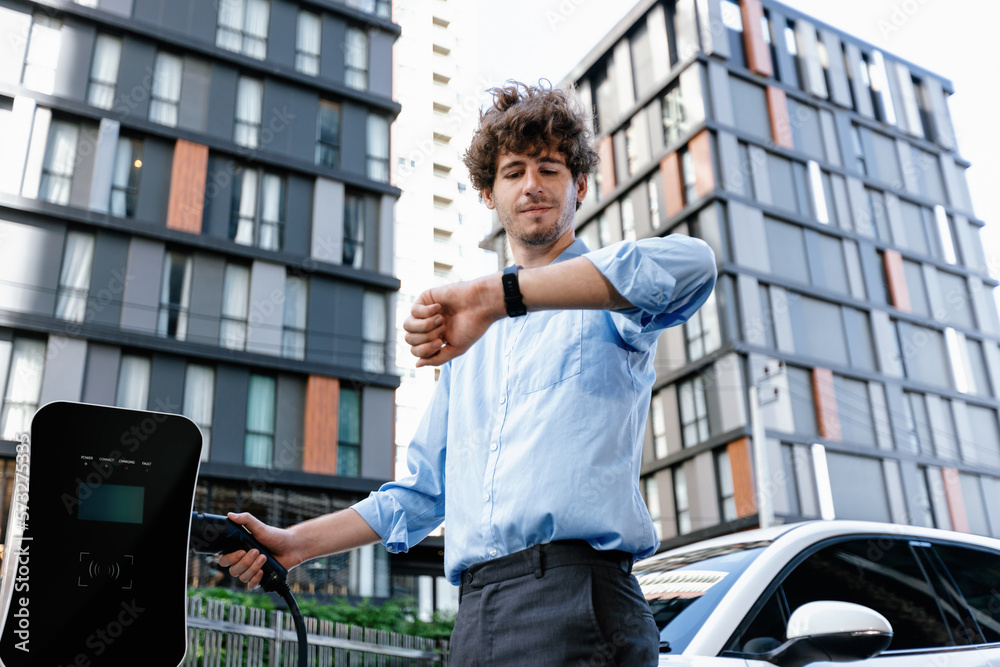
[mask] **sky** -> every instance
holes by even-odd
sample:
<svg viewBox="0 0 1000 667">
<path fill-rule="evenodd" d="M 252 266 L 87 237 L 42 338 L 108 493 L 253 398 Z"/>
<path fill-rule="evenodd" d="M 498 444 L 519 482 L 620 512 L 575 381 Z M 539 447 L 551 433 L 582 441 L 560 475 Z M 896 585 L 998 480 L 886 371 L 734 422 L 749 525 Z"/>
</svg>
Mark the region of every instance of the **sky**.
<svg viewBox="0 0 1000 667">
<path fill-rule="evenodd" d="M 995 0 L 787 0 L 782 3 L 867 42 L 885 52 L 951 80 L 955 91 L 949 102 L 961 157 L 972 163 L 967 175 L 976 216 L 987 223 L 982 234 L 991 275 L 1000 280 L 1000 104 L 1000 51 L 995 45 L 1000 17 L 1000 3 Z M 546 78 L 557 84 L 636 3 L 629 0 L 508 0 L 504 3 L 479 1 L 480 82 L 496 85 L 510 78 L 528 82 Z"/>
</svg>

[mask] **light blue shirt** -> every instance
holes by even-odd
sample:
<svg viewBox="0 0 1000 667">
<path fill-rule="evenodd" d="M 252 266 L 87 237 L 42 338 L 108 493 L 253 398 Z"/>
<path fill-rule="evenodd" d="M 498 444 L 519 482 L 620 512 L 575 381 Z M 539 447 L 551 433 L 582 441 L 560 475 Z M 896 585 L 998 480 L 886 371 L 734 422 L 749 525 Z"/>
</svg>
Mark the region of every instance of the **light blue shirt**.
<svg viewBox="0 0 1000 667">
<path fill-rule="evenodd" d="M 391 552 L 403 552 L 424 538 L 446 518 L 444 567 L 448 580 L 458 585 L 462 571 L 473 564 L 554 540 L 584 539 L 597 549 L 623 550 L 642 558 L 655 552 L 659 543 L 639 486 L 643 438 L 655 374 L 653 361 L 658 337 L 665 328 L 685 322 L 709 297 L 716 279 L 715 255 L 704 241 L 680 235 L 617 244 L 590 253 L 578 238 L 555 262 L 585 255 L 635 308 L 622 311 L 540 311 L 496 322 L 466 353 L 443 366 L 435 394 L 408 449 L 409 477 L 388 483 L 354 506 Z"/>
</svg>

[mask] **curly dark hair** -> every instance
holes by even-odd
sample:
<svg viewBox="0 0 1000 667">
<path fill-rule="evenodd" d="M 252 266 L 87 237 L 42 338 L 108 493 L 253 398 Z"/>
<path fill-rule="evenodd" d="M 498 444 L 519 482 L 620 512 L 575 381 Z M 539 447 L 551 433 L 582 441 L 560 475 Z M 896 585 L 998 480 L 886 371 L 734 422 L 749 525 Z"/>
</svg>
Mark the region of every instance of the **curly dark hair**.
<svg viewBox="0 0 1000 667">
<path fill-rule="evenodd" d="M 509 80 L 505 86 L 490 89 L 494 99 L 492 107 L 480 112 L 480 122 L 463 160 L 468 169 L 473 187 L 479 192 L 493 187 L 499 157 L 502 153 L 525 154 L 533 157 L 552 147 L 563 154 L 574 179 L 591 173 L 596 168 L 598 156 L 592 145 L 592 137 L 582 112 L 565 91 L 553 88 L 549 82 L 542 80 L 537 87 Z"/>
</svg>

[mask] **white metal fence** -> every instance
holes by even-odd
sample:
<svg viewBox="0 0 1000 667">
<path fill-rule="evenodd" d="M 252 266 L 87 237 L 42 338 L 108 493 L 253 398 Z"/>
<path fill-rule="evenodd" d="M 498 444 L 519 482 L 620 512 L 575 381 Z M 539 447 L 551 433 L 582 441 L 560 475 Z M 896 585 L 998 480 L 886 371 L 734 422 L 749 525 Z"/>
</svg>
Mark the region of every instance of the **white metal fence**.
<svg viewBox="0 0 1000 667">
<path fill-rule="evenodd" d="M 297 667 L 297 638 L 290 613 L 244 607 L 226 601 L 189 598 L 187 611 L 188 647 L 184 667 Z M 353 626 L 310 618 L 305 618 L 309 647 L 309 667 L 361 667 L 448 666 L 448 642 Z"/>
</svg>

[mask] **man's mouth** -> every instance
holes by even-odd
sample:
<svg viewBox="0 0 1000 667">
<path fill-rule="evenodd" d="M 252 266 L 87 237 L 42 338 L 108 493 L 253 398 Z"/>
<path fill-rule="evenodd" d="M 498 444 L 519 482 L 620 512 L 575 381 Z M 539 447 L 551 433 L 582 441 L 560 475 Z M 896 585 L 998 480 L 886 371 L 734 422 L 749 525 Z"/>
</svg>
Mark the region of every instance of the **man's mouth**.
<svg viewBox="0 0 1000 667">
<path fill-rule="evenodd" d="M 542 205 L 538 204 L 521 210 L 520 213 L 525 213 L 531 215 L 537 215 L 542 214 L 553 208 L 552 206 L 548 205 Z"/>
</svg>

